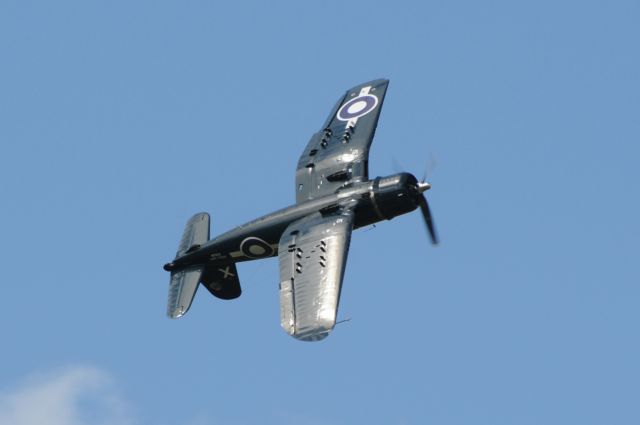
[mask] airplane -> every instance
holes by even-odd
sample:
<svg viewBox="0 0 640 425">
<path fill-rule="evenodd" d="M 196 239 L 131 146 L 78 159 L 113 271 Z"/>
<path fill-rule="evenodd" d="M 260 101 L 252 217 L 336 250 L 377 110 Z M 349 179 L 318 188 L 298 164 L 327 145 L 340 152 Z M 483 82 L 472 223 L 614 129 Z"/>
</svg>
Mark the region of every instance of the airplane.
<svg viewBox="0 0 640 425">
<path fill-rule="evenodd" d="M 368 156 L 389 82 L 385 79 L 377 79 L 351 88 L 340 98 L 319 131 L 312 135 L 297 164 L 295 183 L 296 203 L 237 227 L 210 240 L 210 216 L 204 212 L 196 214 L 187 222 L 175 259 L 164 265 L 164 270 L 171 272 L 167 312 L 169 318 L 180 318 L 189 310 L 200 282 L 215 297 L 225 300 L 237 299 L 242 293 L 236 263 L 278 256 L 280 268 L 279 298 L 281 327 L 290 335 L 302 341 L 319 341 L 328 336 L 335 326 L 339 301 L 352 230 L 360 228 L 410 212 L 420 208 L 432 243 L 437 244 L 438 240 L 429 206 L 423 193 L 432 187 L 429 183 L 417 180 L 414 175 L 404 172 L 384 177 L 368 178 Z"/>
</svg>

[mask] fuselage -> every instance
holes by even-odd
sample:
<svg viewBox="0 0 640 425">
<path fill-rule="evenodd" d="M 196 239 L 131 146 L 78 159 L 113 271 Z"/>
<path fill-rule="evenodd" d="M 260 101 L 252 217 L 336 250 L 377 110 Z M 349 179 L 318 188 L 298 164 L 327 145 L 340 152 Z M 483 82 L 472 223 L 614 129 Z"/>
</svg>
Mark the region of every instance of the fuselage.
<svg viewBox="0 0 640 425">
<path fill-rule="evenodd" d="M 186 254 L 164 267 L 170 270 L 196 264 L 226 264 L 270 257 L 277 255 L 279 241 L 287 226 L 293 222 L 314 213 L 329 214 L 344 208 L 352 208 L 355 213 L 355 229 L 388 219 L 413 211 L 419 206 L 417 198 L 421 195 L 417 188 L 417 179 L 409 173 L 400 173 L 387 177 L 379 177 L 369 181 L 348 183 L 333 194 L 299 203 L 260 217 L 220 235 L 200 246 L 194 247 Z"/>
</svg>

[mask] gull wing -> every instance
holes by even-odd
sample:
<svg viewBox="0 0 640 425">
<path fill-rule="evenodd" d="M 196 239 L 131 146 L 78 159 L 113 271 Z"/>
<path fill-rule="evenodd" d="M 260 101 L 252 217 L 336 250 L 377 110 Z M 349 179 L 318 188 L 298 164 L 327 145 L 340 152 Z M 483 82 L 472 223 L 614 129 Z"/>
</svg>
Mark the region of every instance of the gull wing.
<svg viewBox="0 0 640 425">
<path fill-rule="evenodd" d="M 288 334 L 300 340 L 315 341 L 325 338 L 335 325 L 342 283 L 354 220 L 354 213 L 350 210 L 344 210 L 325 216 L 320 213 L 314 213 L 289 225 L 281 237 L 279 245 L 281 325 Z"/>
<path fill-rule="evenodd" d="M 352 181 L 368 180 L 368 161 L 369 149 L 372 142 L 389 81 L 385 79 L 379 79 L 353 87 L 341 97 L 320 130 L 312 136 L 298 162 L 296 174 L 296 202 L 302 202 L 333 193 L 340 187 Z"/>
</svg>

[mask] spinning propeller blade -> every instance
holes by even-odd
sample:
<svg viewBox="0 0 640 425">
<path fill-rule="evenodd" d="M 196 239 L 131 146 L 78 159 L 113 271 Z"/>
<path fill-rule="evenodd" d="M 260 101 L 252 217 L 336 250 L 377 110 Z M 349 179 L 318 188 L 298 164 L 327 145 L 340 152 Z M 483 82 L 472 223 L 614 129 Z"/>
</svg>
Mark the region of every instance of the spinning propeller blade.
<svg viewBox="0 0 640 425">
<path fill-rule="evenodd" d="M 425 221 L 426 226 L 430 236 L 432 244 L 436 245 L 438 244 L 438 240 L 435 229 L 429 206 L 427 201 L 424 195 L 420 195 L 418 199 L 420 208 Z"/>
</svg>

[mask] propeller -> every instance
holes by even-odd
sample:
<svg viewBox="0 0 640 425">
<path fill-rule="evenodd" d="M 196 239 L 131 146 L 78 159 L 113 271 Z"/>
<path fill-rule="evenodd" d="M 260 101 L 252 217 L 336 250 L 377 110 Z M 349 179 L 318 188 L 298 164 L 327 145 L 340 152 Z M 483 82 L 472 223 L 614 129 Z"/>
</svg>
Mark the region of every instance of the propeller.
<svg viewBox="0 0 640 425">
<path fill-rule="evenodd" d="M 416 188 L 419 193 L 417 200 L 427 228 L 432 244 L 436 246 L 439 242 L 430 209 L 427 200 L 423 193 L 431 188 L 431 184 L 426 181 L 430 171 L 431 173 L 436 167 L 437 161 L 434 155 L 430 154 L 423 172 L 422 179 L 416 183 Z M 403 168 L 398 160 L 394 157 L 392 158 L 393 168 L 399 173 Z"/>
<path fill-rule="evenodd" d="M 430 184 L 423 181 L 416 184 L 419 193 L 418 200 L 419 206 L 427 227 L 431 241 L 433 245 L 438 245 L 438 238 L 436 233 L 434 224 L 428 203 L 423 193 L 427 190 L 431 188 Z"/>
</svg>

